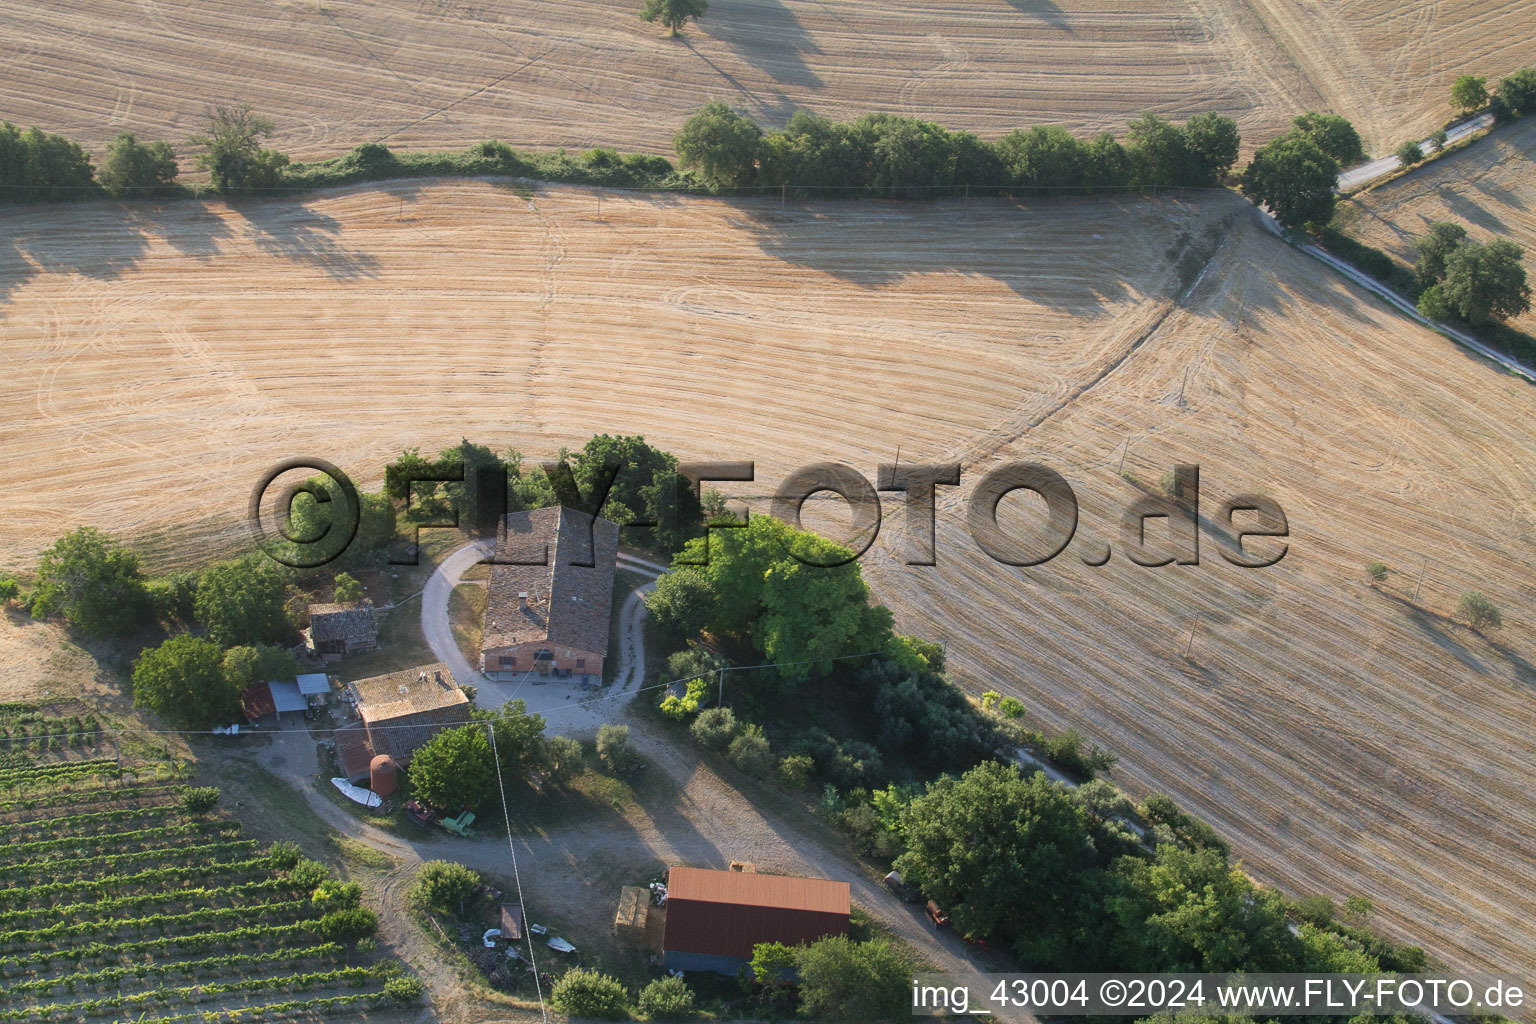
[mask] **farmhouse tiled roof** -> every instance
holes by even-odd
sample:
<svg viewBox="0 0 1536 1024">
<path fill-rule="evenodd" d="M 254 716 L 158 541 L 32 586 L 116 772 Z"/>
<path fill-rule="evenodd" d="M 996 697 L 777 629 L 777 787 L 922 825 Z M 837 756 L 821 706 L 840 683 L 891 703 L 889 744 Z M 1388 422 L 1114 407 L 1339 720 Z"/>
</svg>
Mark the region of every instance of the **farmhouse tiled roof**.
<svg viewBox="0 0 1536 1024">
<path fill-rule="evenodd" d="M 456 683 L 446 663 L 436 663 L 355 681 L 349 684 L 357 698 L 359 713 L 366 723 L 375 724 L 396 718 L 468 703 L 468 699 Z"/>
<path fill-rule="evenodd" d="M 317 604 L 309 606 L 311 640 L 316 643 L 337 640 L 345 641 L 348 645 L 372 644 L 377 636 L 373 608 L 369 604 L 351 603 L 347 604 Z"/>
<path fill-rule="evenodd" d="M 498 531 L 495 563 L 491 567 L 482 643 L 483 652 L 536 641 L 601 654 L 607 650 L 619 527 L 614 523 L 568 507 L 558 506 L 505 515 Z"/>
</svg>

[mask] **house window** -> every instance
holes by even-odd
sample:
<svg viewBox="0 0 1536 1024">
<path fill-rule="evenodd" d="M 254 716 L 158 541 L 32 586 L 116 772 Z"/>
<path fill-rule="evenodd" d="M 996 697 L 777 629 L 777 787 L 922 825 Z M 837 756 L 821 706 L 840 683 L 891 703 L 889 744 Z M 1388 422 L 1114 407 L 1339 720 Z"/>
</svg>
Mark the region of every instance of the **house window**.
<svg viewBox="0 0 1536 1024">
<path fill-rule="evenodd" d="M 579 669 L 584 669 L 586 663 L 584 658 L 578 658 L 575 663 L 575 667 Z"/>
<path fill-rule="evenodd" d="M 499 661 L 501 669 L 511 669 L 516 667 L 516 656 L 500 656 Z"/>
</svg>

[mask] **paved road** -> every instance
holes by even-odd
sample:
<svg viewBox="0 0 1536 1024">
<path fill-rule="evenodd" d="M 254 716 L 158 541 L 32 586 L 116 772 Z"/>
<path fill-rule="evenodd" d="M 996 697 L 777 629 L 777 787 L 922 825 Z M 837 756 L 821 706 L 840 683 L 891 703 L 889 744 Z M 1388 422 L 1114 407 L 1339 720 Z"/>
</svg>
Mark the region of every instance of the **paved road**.
<svg viewBox="0 0 1536 1024">
<path fill-rule="evenodd" d="M 1338 190 L 1345 191 L 1356 189 L 1376 179 L 1395 172 L 1401 168 L 1402 162 L 1394 155 L 1388 155 L 1343 171 L 1338 178 Z M 1453 144 L 1493 124 L 1493 114 L 1487 113 L 1478 116 L 1447 131 L 1447 144 Z M 1419 145 L 1426 154 L 1436 148 L 1432 139 L 1425 139 Z"/>
</svg>

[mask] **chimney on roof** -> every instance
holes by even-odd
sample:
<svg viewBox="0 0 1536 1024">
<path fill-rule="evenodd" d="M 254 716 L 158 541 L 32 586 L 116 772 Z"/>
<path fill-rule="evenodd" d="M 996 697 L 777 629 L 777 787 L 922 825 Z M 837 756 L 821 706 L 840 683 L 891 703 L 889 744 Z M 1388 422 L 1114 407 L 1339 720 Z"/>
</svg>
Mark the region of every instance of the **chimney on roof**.
<svg viewBox="0 0 1536 1024">
<path fill-rule="evenodd" d="M 446 686 L 441 671 L 434 671 L 434 679 L 439 685 Z"/>
<path fill-rule="evenodd" d="M 528 592 L 519 592 L 518 597 L 520 610 L 526 610 L 528 605 L 528 600 L 529 596 Z"/>
</svg>

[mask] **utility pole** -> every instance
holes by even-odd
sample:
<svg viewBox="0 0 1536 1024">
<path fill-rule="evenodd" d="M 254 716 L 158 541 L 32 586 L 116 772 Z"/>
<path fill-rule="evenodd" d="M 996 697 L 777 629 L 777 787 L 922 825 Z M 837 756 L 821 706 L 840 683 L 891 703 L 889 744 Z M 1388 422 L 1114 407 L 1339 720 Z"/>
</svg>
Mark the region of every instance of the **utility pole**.
<svg viewBox="0 0 1536 1024">
<path fill-rule="evenodd" d="M 717 669 L 718 688 L 717 706 L 723 707 L 723 678 L 724 668 Z"/>
<path fill-rule="evenodd" d="M 1198 618 L 1192 625 L 1190 636 L 1186 647 L 1185 660 L 1191 660 L 1192 648 L 1198 626 Z"/>
<path fill-rule="evenodd" d="M 1126 458 L 1128 454 L 1129 438 L 1127 438 L 1123 445 L 1122 456 L 1117 473 L 1117 475 L 1123 475 L 1123 469 Z"/>
<path fill-rule="evenodd" d="M 1415 590 L 1413 599 L 1416 604 L 1418 602 L 1420 591 L 1426 570 L 1427 570 L 1428 557 L 1426 556 L 1424 560 Z"/>
</svg>

